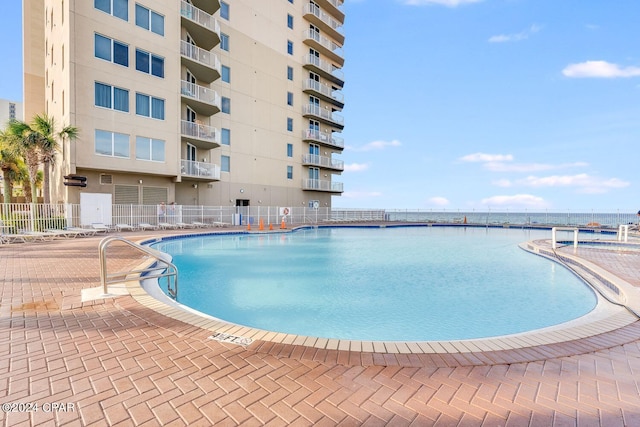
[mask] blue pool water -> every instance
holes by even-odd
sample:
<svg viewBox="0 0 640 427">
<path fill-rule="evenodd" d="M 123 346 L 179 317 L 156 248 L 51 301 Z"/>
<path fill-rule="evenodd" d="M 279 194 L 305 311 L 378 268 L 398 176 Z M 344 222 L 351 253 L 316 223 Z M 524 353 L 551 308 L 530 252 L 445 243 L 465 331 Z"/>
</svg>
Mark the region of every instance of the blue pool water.
<svg viewBox="0 0 640 427">
<path fill-rule="evenodd" d="M 180 276 L 179 302 L 211 316 L 242 325 L 284 333 L 340 339 L 406 341 L 469 339 L 516 333 L 554 325 L 580 317 L 593 309 L 598 301 L 591 289 L 566 269 L 555 263 L 521 250 L 516 244 L 524 241 L 550 237 L 550 230 L 496 229 L 453 227 L 335 228 L 303 229 L 282 234 L 204 236 L 163 241 L 153 246 L 172 255 Z"/>
</svg>

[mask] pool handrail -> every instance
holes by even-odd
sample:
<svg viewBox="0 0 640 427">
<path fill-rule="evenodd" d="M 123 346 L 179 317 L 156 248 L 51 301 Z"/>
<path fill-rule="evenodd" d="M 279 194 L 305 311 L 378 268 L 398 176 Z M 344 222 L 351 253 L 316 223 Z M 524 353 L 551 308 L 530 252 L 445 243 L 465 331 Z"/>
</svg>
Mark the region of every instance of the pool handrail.
<svg viewBox="0 0 640 427">
<path fill-rule="evenodd" d="M 136 280 L 140 280 L 143 274 L 145 279 L 150 279 L 174 276 L 174 287 L 171 286 L 171 279 L 167 283 L 167 290 L 170 297 L 177 301 L 178 289 L 178 269 L 172 262 L 165 259 L 167 255 L 147 247 L 142 246 L 127 239 L 119 236 L 110 236 L 102 239 L 99 244 L 100 276 L 104 296 L 109 295 L 108 286 L 110 284 Z M 106 250 L 109 244 L 114 241 L 120 241 L 156 260 L 156 263 L 146 268 L 137 270 L 108 274 L 107 271 L 107 254 Z M 135 278 L 131 278 L 125 277 L 124 279 L 110 280 L 114 277 L 120 277 L 126 273 L 127 275 L 136 274 L 140 274 Z M 164 267 L 159 267 L 157 263 L 164 264 Z M 161 269 L 161 273 L 152 273 Z"/>
</svg>

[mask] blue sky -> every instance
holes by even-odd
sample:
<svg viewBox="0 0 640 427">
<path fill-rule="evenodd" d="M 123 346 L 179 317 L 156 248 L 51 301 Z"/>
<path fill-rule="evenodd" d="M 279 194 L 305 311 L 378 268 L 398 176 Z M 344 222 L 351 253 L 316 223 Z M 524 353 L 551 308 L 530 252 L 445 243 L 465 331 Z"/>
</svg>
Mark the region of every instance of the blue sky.
<svg viewBox="0 0 640 427">
<path fill-rule="evenodd" d="M 345 193 L 332 202 L 337 207 L 503 210 L 637 211 L 640 207 L 640 30 L 640 0 L 627 0 L 345 0 L 345 89 L 345 149 L 340 158 L 345 161 L 345 173 L 335 179 L 344 183 Z M 21 2 L 13 0 L 3 2 L 0 26 L 2 65 L 0 69 L 0 98 L 21 100 Z"/>
</svg>

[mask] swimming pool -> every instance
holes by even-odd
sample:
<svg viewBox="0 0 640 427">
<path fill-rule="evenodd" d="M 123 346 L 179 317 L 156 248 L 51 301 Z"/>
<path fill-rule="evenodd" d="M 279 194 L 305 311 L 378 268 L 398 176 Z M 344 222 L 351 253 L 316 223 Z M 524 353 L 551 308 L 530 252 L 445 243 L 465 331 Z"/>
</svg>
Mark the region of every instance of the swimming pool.
<svg viewBox="0 0 640 427">
<path fill-rule="evenodd" d="M 152 246 L 171 255 L 180 272 L 179 303 L 226 321 L 255 328 L 300 335 L 342 339 L 382 341 L 421 341 L 466 339 L 504 335 L 538 329 L 572 320 L 590 312 L 598 302 L 594 292 L 565 268 L 519 249 L 517 244 L 524 241 L 549 237 L 549 231 L 513 229 L 492 229 L 465 227 L 414 227 L 356 228 L 335 227 L 302 229 L 291 233 L 188 237 L 163 241 Z"/>
</svg>

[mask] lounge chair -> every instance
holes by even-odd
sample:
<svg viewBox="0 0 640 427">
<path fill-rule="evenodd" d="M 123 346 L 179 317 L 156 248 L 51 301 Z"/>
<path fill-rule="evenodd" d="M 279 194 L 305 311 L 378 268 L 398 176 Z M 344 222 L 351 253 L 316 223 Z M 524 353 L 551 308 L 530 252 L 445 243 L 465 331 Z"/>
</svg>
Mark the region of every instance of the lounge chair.
<svg viewBox="0 0 640 427">
<path fill-rule="evenodd" d="M 158 223 L 158 225 L 161 229 L 165 230 L 168 229 L 176 229 L 179 227 L 174 224 L 163 222 Z"/>
<path fill-rule="evenodd" d="M 79 236 L 85 237 L 88 236 L 94 236 L 97 234 L 98 230 L 86 228 L 76 227 L 69 227 L 65 230 L 74 233 Z"/>
<path fill-rule="evenodd" d="M 138 226 L 139 229 L 144 230 L 157 230 L 159 227 L 155 225 L 153 225 L 149 223 L 139 223 Z"/>
<path fill-rule="evenodd" d="M 191 223 L 192 226 L 196 228 L 205 228 L 209 226 L 210 225 L 202 222 L 197 221 L 195 221 Z"/>
<path fill-rule="evenodd" d="M 136 229 L 135 227 L 125 223 L 119 223 L 115 225 L 115 229 L 118 231 L 135 231 Z"/>
<path fill-rule="evenodd" d="M 52 240 L 56 237 L 60 237 L 60 234 L 51 232 L 28 231 L 24 231 L 20 233 L 34 240 L 47 241 Z"/>
<path fill-rule="evenodd" d="M 177 222 L 175 225 L 179 228 L 193 228 L 196 227 L 192 224 L 187 223 L 183 222 Z"/>
<path fill-rule="evenodd" d="M 112 230 L 111 229 L 111 228 L 107 226 L 103 223 L 93 223 L 92 222 L 91 227 L 98 232 L 102 232 L 106 233 Z"/>
</svg>

